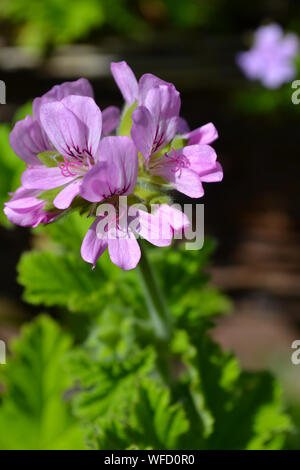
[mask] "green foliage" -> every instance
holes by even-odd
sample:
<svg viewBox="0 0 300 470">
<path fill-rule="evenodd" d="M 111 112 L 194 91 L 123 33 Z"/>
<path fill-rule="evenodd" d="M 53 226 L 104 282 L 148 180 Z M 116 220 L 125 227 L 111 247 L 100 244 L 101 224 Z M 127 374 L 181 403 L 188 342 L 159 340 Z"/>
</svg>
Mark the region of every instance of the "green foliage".
<svg viewBox="0 0 300 470">
<path fill-rule="evenodd" d="M 71 43 L 85 37 L 90 33 L 105 27 L 109 31 L 118 32 L 130 37 L 145 37 L 151 30 L 151 21 L 157 19 L 167 26 L 181 29 L 192 28 L 203 25 L 213 14 L 216 9 L 210 2 L 202 2 L 198 3 L 193 0 L 186 0 L 183 4 L 182 0 L 156 0 L 152 2 L 145 0 L 114 0 L 110 2 L 106 0 L 51 0 L 38 1 L 37 0 L 2 0 L 0 18 L 8 20 L 11 25 L 16 25 L 16 32 L 17 42 L 22 45 L 30 45 L 44 51 L 48 46 Z"/>
<path fill-rule="evenodd" d="M 279 385 L 269 373 L 243 373 L 232 354 L 222 352 L 210 338 L 204 325 L 190 334 L 183 330 L 176 330 L 164 358 L 158 347 L 155 354 L 153 338 L 149 339 L 142 335 L 138 325 L 122 313 L 111 310 L 99 319 L 84 347 L 70 354 L 68 362 L 71 375 L 80 388 L 73 398 L 74 410 L 83 423 L 90 447 L 98 449 L 110 448 L 169 449 L 278 449 L 283 447 L 286 435 L 291 428 L 291 422 L 284 409 Z M 172 376 L 166 375 L 161 361 L 166 360 Z M 147 340 L 152 343 L 145 347 Z"/>
<path fill-rule="evenodd" d="M 191 400 L 189 406 L 191 420 L 197 412 L 202 425 L 204 439 L 201 445 L 206 449 L 255 449 L 260 450 L 282 448 L 286 434 L 291 428 L 291 421 L 289 417 L 284 411 L 280 388 L 277 381 L 269 374 L 264 372 L 256 373 L 250 373 L 241 371 L 236 359 L 232 354 L 222 352 L 219 346 L 212 341 L 209 336 L 197 331 L 189 337 L 185 331 L 181 330 L 177 334 L 173 343 L 174 352 L 180 353 L 183 361 L 187 368 L 182 377 L 183 385 L 189 387 Z M 196 420 L 193 424 L 195 428 L 194 436 L 199 428 L 199 424 Z M 193 446 L 189 435 L 188 444 Z M 198 448 L 199 442 L 194 441 L 194 445 Z"/>
<path fill-rule="evenodd" d="M 67 378 L 62 365 L 62 359 L 71 346 L 70 338 L 63 332 L 55 322 L 48 317 L 42 315 L 30 325 L 23 328 L 21 337 L 11 344 L 12 356 L 8 358 L 6 365 L 1 367 L 1 382 L 3 379 L 6 387 L 0 406 L 0 426 L 2 431 L 0 437 L 0 449 L 72 449 L 83 448 L 83 442 L 81 432 L 70 412 L 70 407 L 63 396 L 68 384 Z"/>
<path fill-rule="evenodd" d="M 63 2 L 55 0 L 47 0 L 43 2 L 36 0 L 27 1 L 23 0 L 3 0 L 1 13 L 3 18 L 9 18 L 13 23 L 23 25 L 19 31 L 18 42 L 25 45 L 32 45 L 39 48 L 43 48 L 50 43 L 56 44 L 60 44 L 73 41 L 85 35 L 88 31 L 97 26 L 101 26 L 104 20 L 103 2 L 98 0 L 89 0 L 84 2 L 81 0 L 66 0 Z"/>
<path fill-rule="evenodd" d="M 110 421 L 104 420 L 96 423 L 95 430 L 92 434 L 93 438 L 90 442 L 95 449 L 122 449 L 126 448 L 149 449 L 180 449 L 180 437 L 186 433 L 189 427 L 183 407 L 178 403 L 172 406 L 169 390 L 156 381 L 145 379 L 141 383 L 135 401 L 131 404 L 130 411 L 127 417 L 120 420 L 114 419 Z"/>
</svg>

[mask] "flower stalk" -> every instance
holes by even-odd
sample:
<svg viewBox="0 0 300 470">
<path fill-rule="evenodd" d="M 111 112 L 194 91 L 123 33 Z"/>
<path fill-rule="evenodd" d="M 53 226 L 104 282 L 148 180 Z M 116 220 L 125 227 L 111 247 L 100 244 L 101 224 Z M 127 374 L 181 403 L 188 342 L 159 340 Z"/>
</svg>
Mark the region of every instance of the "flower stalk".
<svg viewBox="0 0 300 470">
<path fill-rule="evenodd" d="M 153 328 L 156 338 L 161 342 L 168 343 L 171 337 L 171 327 L 170 314 L 162 290 L 161 290 L 152 266 L 147 256 L 145 242 L 140 239 L 140 246 L 142 254 L 138 268 L 142 286 Z"/>
</svg>

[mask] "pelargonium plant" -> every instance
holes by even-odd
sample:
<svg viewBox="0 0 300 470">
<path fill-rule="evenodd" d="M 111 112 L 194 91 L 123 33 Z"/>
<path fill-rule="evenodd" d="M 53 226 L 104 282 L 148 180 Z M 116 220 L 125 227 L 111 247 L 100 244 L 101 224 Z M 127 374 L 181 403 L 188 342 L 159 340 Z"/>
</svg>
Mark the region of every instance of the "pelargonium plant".
<svg viewBox="0 0 300 470">
<path fill-rule="evenodd" d="M 91 84 L 85 78 L 55 86 L 47 93 L 33 101 L 33 117 L 27 115 L 25 119 L 16 123 L 10 135 L 10 144 L 15 152 L 26 164 L 27 168 L 22 175 L 22 184 L 5 205 L 5 213 L 11 222 L 18 225 L 34 227 L 52 222 L 68 211 L 79 210 L 82 215 L 92 218 L 93 222 L 83 241 L 81 251 L 82 258 L 94 266 L 107 247 L 112 262 L 125 270 L 134 269 L 140 261 L 141 253 L 137 235 L 157 246 L 166 246 L 171 244 L 175 231 L 182 230 L 189 224 L 186 216 L 172 206 L 168 191 L 174 189 L 192 198 L 200 198 L 204 195 L 203 182 L 221 181 L 223 174 L 215 150 L 209 145 L 219 136 L 212 122 L 190 132 L 187 122 L 180 116 L 180 95 L 175 86 L 151 74 L 144 74 L 138 82 L 130 68 L 125 62 L 111 63 L 111 70 L 125 100 L 123 115 L 114 105 L 102 110 L 96 104 Z M 105 203 L 114 207 L 114 216 L 110 219 L 101 209 Z M 131 205 L 143 203 L 146 210 L 138 209 L 130 214 Z M 129 208 L 125 214 L 120 202 L 126 196 Z M 150 214 L 147 209 L 155 199 L 156 212 Z"/>
<path fill-rule="evenodd" d="M 191 131 L 180 113 L 180 96 L 174 85 L 147 73 L 138 80 L 125 62 L 111 64 L 112 73 L 125 101 L 122 112 L 113 105 L 101 111 L 95 101 L 91 85 L 84 78 L 57 86 L 33 101 L 33 114 L 16 123 L 10 135 L 10 145 L 27 166 L 21 177 L 22 184 L 5 204 L 5 214 L 12 223 L 27 227 L 49 224 L 42 232 L 55 242 L 55 250 L 23 253 L 18 268 L 18 280 L 24 288 L 24 300 L 35 305 L 58 307 L 64 315 L 80 313 L 72 329 L 76 346 L 71 346 L 69 338 L 49 317 L 42 316 L 24 329 L 21 339 L 13 348 L 14 356 L 5 367 L 7 388 L 0 404 L 0 421 L 6 432 L 0 434 L 0 448 L 30 448 L 35 448 L 156 449 L 258 449 L 281 448 L 291 425 L 289 417 L 285 414 L 277 383 L 267 373 L 243 373 L 233 355 L 222 352 L 205 332 L 212 326 L 211 316 L 229 311 L 230 306 L 225 296 L 207 284 L 208 278 L 202 271 L 213 246 L 207 239 L 202 252 L 185 252 L 183 244 L 163 250 L 152 249 L 148 258 L 146 240 L 155 246 L 164 247 L 183 235 L 187 238 L 193 224 L 179 204 L 173 205 L 172 196 L 176 190 L 194 202 L 204 195 L 204 183 L 221 181 L 223 173 L 212 145 L 218 134 L 212 122 Z M 97 263 L 105 250 L 118 269 L 105 256 Z M 84 261 L 96 267 L 93 272 Z"/>
<path fill-rule="evenodd" d="M 237 63 L 246 76 L 251 80 L 259 80 L 264 87 L 272 89 L 278 88 L 283 84 L 290 81 L 295 77 L 297 72 L 295 60 L 299 52 L 299 40 L 296 34 L 292 33 L 284 34 L 280 25 L 274 23 L 266 26 L 259 27 L 254 34 L 254 40 L 253 47 L 248 51 L 237 54 Z"/>
</svg>

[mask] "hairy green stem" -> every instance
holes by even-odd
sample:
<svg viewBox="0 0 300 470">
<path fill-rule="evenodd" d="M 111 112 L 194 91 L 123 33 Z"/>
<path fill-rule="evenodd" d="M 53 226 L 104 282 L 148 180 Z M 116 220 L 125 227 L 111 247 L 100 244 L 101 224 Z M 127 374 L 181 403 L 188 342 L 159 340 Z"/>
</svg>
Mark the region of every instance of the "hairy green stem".
<svg viewBox="0 0 300 470">
<path fill-rule="evenodd" d="M 139 264 L 139 272 L 144 293 L 156 338 L 163 343 L 167 343 L 170 339 L 171 335 L 170 316 L 165 299 L 160 287 L 152 266 L 147 257 L 145 242 L 140 239 L 140 244 L 142 255 Z"/>
</svg>

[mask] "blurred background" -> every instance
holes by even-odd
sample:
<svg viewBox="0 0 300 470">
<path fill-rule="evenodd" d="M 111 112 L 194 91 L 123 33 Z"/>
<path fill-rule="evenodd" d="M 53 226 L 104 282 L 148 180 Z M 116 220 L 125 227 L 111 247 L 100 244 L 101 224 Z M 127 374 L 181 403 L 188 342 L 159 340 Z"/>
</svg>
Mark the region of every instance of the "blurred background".
<svg viewBox="0 0 300 470">
<path fill-rule="evenodd" d="M 97 102 L 101 108 L 112 104 L 121 106 L 121 96 L 110 74 L 109 66 L 111 61 L 126 60 L 138 76 L 148 71 L 174 83 L 182 98 L 182 114 L 193 128 L 211 121 L 216 125 L 221 138 L 214 144 L 224 169 L 224 183 L 206 186 L 205 205 L 205 231 L 218 241 L 213 265 L 209 269 L 212 284 L 222 289 L 233 301 L 232 315 L 219 320 L 213 336 L 226 348 L 235 351 L 244 367 L 248 369 L 272 368 L 283 383 L 287 399 L 299 417 L 300 366 L 291 365 L 292 341 L 300 338 L 300 209 L 299 178 L 300 167 L 299 140 L 300 107 L 292 104 L 290 83 L 274 91 L 264 90 L 260 84 L 248 81 L 237 67 L 235 59 L 237 52 L 250 48 L 253 32 L 259 25 L 277 21 L 285 30 L 300 33 L 300 4 L 295 0 L 261 0 L 256 2 L 233 0 L 42 0 L 0 0 L 0 79 L 6 83 L 6 105 L 0 105 L 0 123 L 10 123 L 19 106 L 44 93 L 54 84 L 83 77 L 89 78 L 94 88 Z M 21 253 L 33 243 L 28 229 L 6 227 L 3 216 L 0 228 L 0 339 L 7 339 L 18 331 L 20 324 L 31 318 L 35 311 L 21 301 L 22 291 L 16 280 L 16 265 Z M 0 183 L 1 203 L 6 199 L 9 188 L 9 163 L 5 169 L 0 166 Z M 4 135 L 0 131 L 1 150 L 6 153 Z"/>
</svg>

